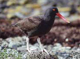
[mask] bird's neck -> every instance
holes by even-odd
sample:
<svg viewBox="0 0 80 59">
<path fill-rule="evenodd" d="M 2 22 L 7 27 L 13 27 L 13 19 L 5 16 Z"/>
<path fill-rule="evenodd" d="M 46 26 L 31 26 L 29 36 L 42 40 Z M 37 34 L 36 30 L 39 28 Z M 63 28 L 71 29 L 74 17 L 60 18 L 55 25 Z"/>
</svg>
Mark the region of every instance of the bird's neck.
<svg viewBox="0 0 80 59">
<path fill-rule="evenodd" d="M 48 22 L 54 22 L 55 18 L 55 13 L 52 17 L 52 15 L 44 15 L 44 20 Z"/>
</svg>

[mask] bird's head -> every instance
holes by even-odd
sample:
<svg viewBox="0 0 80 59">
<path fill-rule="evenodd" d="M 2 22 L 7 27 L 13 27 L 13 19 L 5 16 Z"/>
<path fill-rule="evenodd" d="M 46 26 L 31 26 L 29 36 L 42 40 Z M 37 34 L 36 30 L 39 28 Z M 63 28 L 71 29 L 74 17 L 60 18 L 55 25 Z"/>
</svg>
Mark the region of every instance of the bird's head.
<svg viewBox="0 0 80 59">
<path fill-rule="evenodd" d="M 63 20 L 68 23 L 71 23 L 67 20 L 61 15 L 56 7 L 52 7 L 50 8 L 47 10 L 46 9 L 46 14 L 48 14 L 48 15 L 53 17 L 56 16 L 57 16 Z"/>
</svg>

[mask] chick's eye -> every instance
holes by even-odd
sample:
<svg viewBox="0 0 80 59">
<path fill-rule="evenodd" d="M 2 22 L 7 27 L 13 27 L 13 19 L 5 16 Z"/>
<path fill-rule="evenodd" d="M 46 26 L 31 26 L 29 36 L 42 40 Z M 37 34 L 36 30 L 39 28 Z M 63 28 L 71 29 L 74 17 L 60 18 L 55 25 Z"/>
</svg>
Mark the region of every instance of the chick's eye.
<svg viewBox="0 0 80 59">
<path fill-rule="evenodd" d="M 55 11 L 55 9 L 52 10 Z"/>
</svg>

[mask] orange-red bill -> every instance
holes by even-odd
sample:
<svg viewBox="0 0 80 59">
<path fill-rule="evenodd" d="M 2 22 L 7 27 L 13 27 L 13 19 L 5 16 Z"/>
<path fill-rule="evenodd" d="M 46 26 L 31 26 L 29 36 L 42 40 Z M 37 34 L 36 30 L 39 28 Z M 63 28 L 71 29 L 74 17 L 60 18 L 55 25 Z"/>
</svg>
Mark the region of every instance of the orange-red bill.
<svg viewBox="0 0 80 59">
<path fill-rule="evenodd" d="M 71 22 L 67 20 L 59 13 L 56 13 L 56 15 L 66 22 L 69 23 Z"/>
</svg>

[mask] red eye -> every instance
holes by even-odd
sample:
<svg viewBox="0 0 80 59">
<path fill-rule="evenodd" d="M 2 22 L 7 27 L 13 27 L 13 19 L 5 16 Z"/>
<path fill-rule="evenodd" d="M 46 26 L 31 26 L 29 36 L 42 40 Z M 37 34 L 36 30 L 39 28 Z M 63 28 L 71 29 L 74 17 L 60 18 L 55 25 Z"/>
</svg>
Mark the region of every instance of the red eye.
<svg viewBox="0 0 80 59">
<path fill-rule="evenodd" d="M 55 9 L 52 10 L 55 11 Z"/>
</svg>

